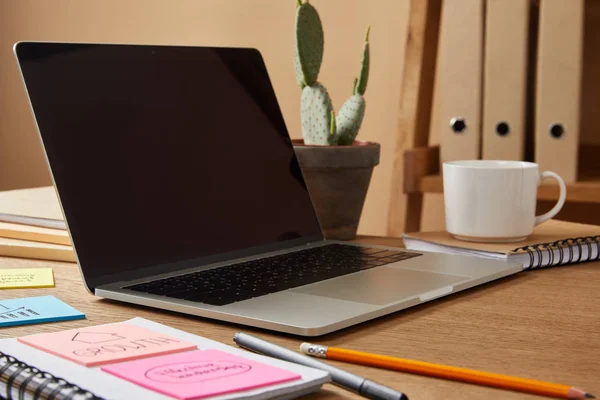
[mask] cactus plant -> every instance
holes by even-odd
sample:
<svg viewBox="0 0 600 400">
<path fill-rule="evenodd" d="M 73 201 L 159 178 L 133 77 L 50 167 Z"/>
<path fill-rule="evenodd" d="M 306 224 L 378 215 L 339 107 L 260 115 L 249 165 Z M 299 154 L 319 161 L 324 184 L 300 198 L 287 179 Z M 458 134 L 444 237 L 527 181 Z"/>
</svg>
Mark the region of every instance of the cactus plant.
<svg viewBox="0 0 600 400">
<path fill-rule="evenodd" d="M 354 142 L 363 120 L 366 106 L 364 96 L 367 85 L 369 70 L 369 36 L 370 28 L 367 29 L 359 77 L 355 79 L 352 96 L 341 107 L 336 117 L 331 99 L 324 85 L 318 81 L 318 77 L 323 57 L 324 47 L 324 36 L 321 22 L 318 12 L 308 1 L 297 0 L 296 27 L 296 44 L 294 54 L 294 63 L 297 80 L 302 90 L 301 107 L 301 115 L 304 143 L 314 145 L 350 145 Z"/>
<path fill-rule="evenodd" d="M 302 91 L 301 106 L 301 117 L 304 140 L 306 144 L 334 144 L 330 142 L 336 137 L 331 133 L 332 125 L 332 120 L 335 121 L 335 116 L 330 97 L 325 87 L 317 81 L 311 85 L 306 85 Z"/>
</svg>

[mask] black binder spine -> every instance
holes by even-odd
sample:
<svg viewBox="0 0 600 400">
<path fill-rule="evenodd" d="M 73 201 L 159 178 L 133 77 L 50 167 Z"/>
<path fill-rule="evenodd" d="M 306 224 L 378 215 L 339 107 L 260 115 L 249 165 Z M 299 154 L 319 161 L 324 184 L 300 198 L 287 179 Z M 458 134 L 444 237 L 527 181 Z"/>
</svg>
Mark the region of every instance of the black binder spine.
<svg viewBox="0 0 600 400">
<path fill-rule="evenodd" d="M 600 259 L 600 236 L 588 236 L 582 237 L 570 238 L 553 242 L 548 242 L 520 247 L 513 250 L 515 252 L 524 251 L 528 253 L 530 258 L 530 263 L 523 269 L 525 270 L 541 268 L 556 265 L 579 263 L 591 261 L 595 261 Z M 548 254 L 548 262 L 544 264 L 544 253 Z M 555 249 L 558 249 L 558 260 L 555 256 Z M 585 247 L 587 251 L 585 257 L 583 250 Z M 569 256 L 568 261 L 566 258 L 566 252 Z M 577 252 L 572 251 L 577 248 Z M 593 251 L 594 247 L 596 251 Z"/>
<path fill-rule="evenodd" d="M 6 389 L 4 393 L 0 393 L 0 398 L 7 400 L 24 400 L 26 393 L 33 393 L 33 399 L 62 400 L 105 400 L 88 391 L 63 379 L 29 365 L 7 354 L 0 352 L 0 377 L 1 381 L 6 383 Z M 13 395 L 17 389 L 18 391 L 17 398 Z"/>
</svg>

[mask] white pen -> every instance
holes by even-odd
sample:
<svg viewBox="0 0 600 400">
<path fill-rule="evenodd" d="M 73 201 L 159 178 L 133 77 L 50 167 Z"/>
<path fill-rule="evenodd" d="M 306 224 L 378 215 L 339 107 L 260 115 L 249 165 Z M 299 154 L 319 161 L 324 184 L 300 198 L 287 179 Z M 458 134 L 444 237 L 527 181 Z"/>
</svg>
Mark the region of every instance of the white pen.
<svg viewBox="0 0 600 400">
<path fill-rule="evenodd" d="M 408 400 L 408 397 L 403 393 L 350 373 L 322 362 L 271 343 L 248 334 L 240 333 L 234 334 L 234 342 L 239 346 L 257 353 L 322 370 L 329 372 L 333 383 L 343 388 L 359 394 L 367 398 L 379 400 Z"/>
</svg>

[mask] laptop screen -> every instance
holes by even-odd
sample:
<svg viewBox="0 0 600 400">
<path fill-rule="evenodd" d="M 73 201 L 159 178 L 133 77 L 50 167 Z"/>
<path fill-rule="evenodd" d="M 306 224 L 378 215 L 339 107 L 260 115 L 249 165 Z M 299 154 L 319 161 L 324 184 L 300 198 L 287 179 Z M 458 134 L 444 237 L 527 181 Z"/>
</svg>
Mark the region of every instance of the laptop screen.
<svg viewBox="0 0 600 400">
<path fill-rule="evenodd" d="M 263 61 L 257 49 L 245 49 L 127 45 L 103 45 L 40 43 L 18 43 L 16 52 L 55 183 L 87 286 L 91 288 L 111 280 L 106 277 L 150 267 L 166 272 L 211 259 L 206 257 L 276 244 L 280 248 L 291 243 L 322 239 L 320 228 Z"/>
</svg>

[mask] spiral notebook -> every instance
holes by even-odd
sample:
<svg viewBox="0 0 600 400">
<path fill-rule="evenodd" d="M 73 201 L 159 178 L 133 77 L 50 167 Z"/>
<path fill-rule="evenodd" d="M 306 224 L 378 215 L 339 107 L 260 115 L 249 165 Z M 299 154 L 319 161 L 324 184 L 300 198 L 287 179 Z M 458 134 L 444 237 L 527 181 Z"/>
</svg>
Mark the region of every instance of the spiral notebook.
<svg viewBox="0 0 600 400">
<path fill-rule="evenodd" d="M 445 231 L 406 233 L 403 237 L 406 248 L 413 250 L 477 256 L 485 258 L 498 259 L 522 264 L 524 270 L 579 263 L 600 260 L 600 226 L 583 224 L 554 220 L 550 220 L 536 227 L 532 235 L 522 242 L 508 243 L 478 243 L 462 241 L 455 239 Z"/>
<path fill-rule="evenodd" d="M 106 399 L 117 400 L 143 399 L 148 400 L 173 400 L 174 398 L 135 384 L 101 370 L 101 366 L 93 367 L 86 367 L 66 359 L 58 357 L 19 342 L 14 338 L 0 340 L 0 399 L 100 400 Z M 126 322 L 198 345 L 198 350 L 216 350 L 256 362 L 286 370 L 301 375 L 300 379 L 247 390 L 213 396 L 209 398 L 218 400 L 233 399 L 259 400 L 272 398 L 283 399 L 296 398 L 320 389 L 321 385 L 330 381 L 330 377 L 327 372 L 248 352 L 244 350 L 137 317 Z"/>
</svg>

